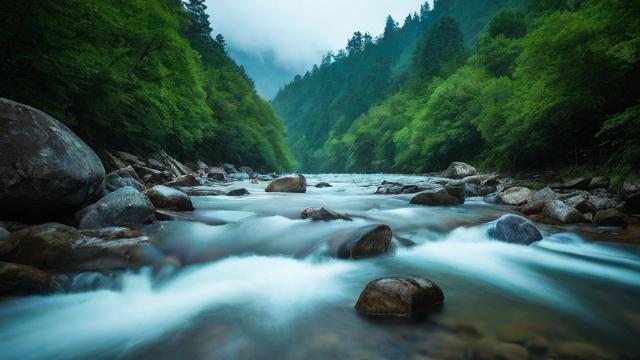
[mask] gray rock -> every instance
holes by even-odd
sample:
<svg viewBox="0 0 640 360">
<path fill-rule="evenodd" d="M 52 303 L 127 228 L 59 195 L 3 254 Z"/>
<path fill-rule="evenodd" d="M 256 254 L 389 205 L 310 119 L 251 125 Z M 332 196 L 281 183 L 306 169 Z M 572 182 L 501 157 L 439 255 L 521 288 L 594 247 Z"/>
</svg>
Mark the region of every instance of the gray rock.
<svg viewBox="0 0 640 360">
<path fill-rule="evenodd" d="M 622 212 L 617 209 L 611 209 L 601 210 L 596 213 L 594 219 L 594 223 L 599 226 L 627 227 L 629 220 L 628 216 Z"/>
<path fill-rule="evenodd" d="M 465 183 L 470 184 L 479 185 L 489 177 L 488 175 L 471 175 L 473 176 L 468 176 L 462 179 Z"/>
<path fill-rule="evenodd" d="M 534 194 L 531 190 L 525 187 L 512 187 L 501 192 L 497 196 L 497 202 L 508 205 L 523 205 L 529 201 L 533 200 Z"/>
<path fill-rule="evenodd" d="M 418 194 L 411 199 L 410 203 L 415 205 L 432 206 L 452 206 L 464 204 L 464 200 L 461 201 L 460 199 L 449 194 L 444 187 L 434 189 L 425 191 Z"/>
<path fill-rule="evenodd" d="M 524 205 L 518 208 L 519 209 L 517 210 L 526 215 L 530 215 L 539 214 L 543 211 L 545 205 L 545 201 L 537 200 L 533 200 L 528 202 Z"/>
<path fill-rule="evenodd" d="M 570 206 L 559 200 L 554 200 L 546 202 L 543 212 L 548 217 L 566 224 L 584 222 L 585 220 L 581 213 L 576 209 L 574 207 Z"/>
<path fill-rule="evenodd" d="M 237 167 L 236 169 L 235 165 L 228 163 L 224 163 L 223 166 L 224 170 L 229 174 L 232 174 L 238 172 Z"/>
<path fill-rule="evenodd" d="M 504 215 L 489 226 L 488 232 L 488 236 L 494 239 L 510 243 L 514 243 L 518 244 L 527 245 L 542 239 L 542 235 L 539 231 L 530 221 L 523 217 L 514 215 Z"/>
<path fill-rule="evenodd" d="M 154 220 L 154 207 L 148 197 L 131 187 L 127 186 L 119 189 L 107 195 L 94 204 L 87 207 L 76 213 L 75 218 L 81 229 L 90 229 L 119 226 L 124 227 L 139 225 L 144 223 L 148 223 Z"/>
<path fill-rule="evenodd" d="M 243 188 L 239 188 L 241 189 L 236 189 L 232 190 L 227 193 L 228 196 L 242 196 L 249 195 L 250 193 L 247 189 Z"/>
<path fill-rule="evenodd" d="M 564 201 L 566 204 L 575 208 L 582 213 L 596 213 L 596 208 L 589 201 L 588 197 L 584 195 L 576 195 Z"/>
<path fill-rule="evenodd" d="M 112 192 L 118 189 L 126 186 L 130 186 L 141 192 L 146 191 L 146 187 L 139 178 L 132 166 L 128 166 L 128 167 L 121 169 L 115 171 L 108 174 L 105 179 L 105 187 L 108 192 Z"/>
<path fill-rule="evenodd" d="M 210 168 L 209 167 L 207 164 L 200 160 L 197 160 L 195 166 L 197 169 L 201 170 L 205 170 L 205 171 Z"/>
<path fill-rule="evenodd" d="M 333 187 L 332 185 L 326 182 L 321 182 L 315 185 L 316 188 L 324 188 Z"/>
<path fill-rule="evenodd" d="M 610 179 L 607 177 L 602 176 L 598 176 L 591 179 L 591 180 L 588 187 L 589 189 L 608 188 L 610 183 Z"/>
<path fill-rule="evenodd" d="M 452 196 L 458 199 L 460 203 L 464 203 L 466 196 L 466 185 L 464 181 L 458 180 L 456 181 L 450 181 L 444 185 L 445 190 Z"/>
<path fill-rule="evenodd" d="M 250 179 L 250 176 L 247 174 L 243 172 L 238 172 L 234 173 L 230 173 L 229 175 L 229 178 L 235 181 L 245 181 Z"/>
<path fill-rule="evenodd" d="M 4 262 L 0 262 L 0 295 L 20 295 L 47 294 L 63 291 L 62 287 L 53 277 L 39 269 L 30 266 Z"/>
<path fill-rule="evenodd" d="M 156 208 L 180 211 L 190 211 L 194 210 L 190 197 L 185 193 L 177 189 L 161 185 L 157 185 L 151 189 L 147 190 L 145 194 Z"/>
<path fill-rule="evenodd" d="M 338 213 L 330 209 L 322 208 L 317 209 L 313 208 L 307 208 L 302 212 L 301 217 L 303 219 L 310 219 L 314 221 L 320 221 L 343 220 L 352 221 L 352 218 L 345 214 Z"/>
<path fill-rule="evenodd" d="M 72 214 L 85 204 L 98 198 L 103 192 L 103 179 L 105 172 L 100 159 L 82 140 L 61 123 L 41 111 L 7 99 L 0 98 L 0 188 L 0 220 L 39 220 L 63 217 Z"/>
<path fill-rule="evenodd" d="M 276 192 L 299 193 L 305 193 L 307 184 L 304 176 L 299 175 L 297 176 L 282 177 L 274 180 L 266 187 L 265 192 Z"/>
<path fill-rule="evenodd" d="M 588 189 L 591 182 L 591 178 L 585 177 L 581 177 L 579 178 L 575 178 L 567 181 L 562 184 L 562 188 L 567 189 L 577 189 L 584 190 Z"/>
<path fill-rule="evenodd" d="M 486 179 L 482 181 L 480 185 L 483 186 L 494 187 L 499 185 L 500 183 L 499 177 L 496 175 L 492 176 L 491 176 Z"/>
<path fill-rule="evenodd" d="M 444 300 L 444 295 L 439 286 L 429 280 L 422 278 L 411 277 L 409 278 L 384 278 L 370 281 L 360 295 L 356 303 L 355 308 L 358 313 L 369 315 L 398 316 L 407 317 L 425 314 L 436 306 L 442 304 Z"/>
<path fill-rule="evenodd" d="M 589 197 L 589 202 L 598 210 L 603 210 L 613 208 L 617 208 L 621 202 L 621 199 L 617 196 L 610 194 L 606 190 L 602 189 L 598 189 L 593 191 Z"/>
<path fill-rule="evenodd" d="M 543 201 L 541 202 L 547 201 L 554 200 L 558 198 L 558 194 L 553 191 L 550 187 L 546 187 L 536 192 L 533 199 L 539 201 Z"/>
<path fill-rule="evenodd" d="M 246 174 L 252 179 L 256 177 L 257 173 L 251 168 L 247 166 L 241 166 L 239 169 L 239 171 Z"/>
<path fill-rule="evenodd" d="M 392 237 L 392 232 L 389 226 L 385 225 L 373 225 L 358 229 L 346 235 L 345 240 L 338 248 L 337 253 L 338 258 L 345 259 L 361 259 L 381 255 L 388 252 L 390 248 Z"/>
<path fill-rule="evenodd" d="M 462 162 L 452 162 L 449 166 L 445 171 L 442 176 L 446 178 L 459 179 L 466 178 L 464 177 L 472 176 L 477 174 L 477 170 L 472 166 L 466 163 Z"/>
<path fill-rule="evenodd" d="M 622 185 L 622 189 L 621 189 L 623 193 L 631 193 L 640 192 L 640 174 L 635 174 L 628 176 L 625 180 Z"/>
</svg>

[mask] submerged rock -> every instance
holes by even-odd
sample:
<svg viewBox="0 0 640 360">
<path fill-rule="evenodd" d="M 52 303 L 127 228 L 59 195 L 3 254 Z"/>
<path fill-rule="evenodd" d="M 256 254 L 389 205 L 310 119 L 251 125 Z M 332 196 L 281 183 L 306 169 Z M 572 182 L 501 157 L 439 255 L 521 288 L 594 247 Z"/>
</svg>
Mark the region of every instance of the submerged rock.
<svg viewBox="0 0 640 360">
<path fill-rule="evenodd" d="M 72 214 L 87 203 L 96 200 L 103 192 L 103 181 L 105 171 L 99 158 L 85 143 L 65 126 L 50 116 L 36 109 L 4 98 L 0 98 L 0 185 L 0 220 L 39 220 L 62 217 Z"/>
<path fill-rule="evenodd" d="M 313 208 L 307 208 L 302 212 L 301 217 L 303 219 L 310 219 L 314 221 L 320 221 L 343 220 L 352 221 L 352 218 L 345 214 L 338 213 L 330 209 L 322 208 L 317 209 Z"/>
<path fill-rule="evenodd" d="M 442 176 L 446 178 L 459 179 L 466 178 L 464 177 L 472 176 L 477 174 L 477 170 L 472 166 L 466 163 L 462 162 L 452 162 L 449 166 L 445 171 Z"/>
<path fill-rule="evenodd" d="M 622 212 L 616 209 L 607 209 L 605 210 L 601 210 L 596 213 L 594 219 L 594 223 L 599 226 L 627 227 L 628 220 L 628 216 Z"/>
<path fill-rule="evenodd" d="M 348 235 L 347 239 L 338 247 L 337 254 L 338 258 L 347 259 L 359 259 L 377 256 L 387 253 L 390 248 L 392 237 L 392 232 L 389 226 L 385 225 L 373 225 L 361 228 Z"/>
<path fill-rule="evenodd" d="M 276 192 L 299 193 L 305 193 L 307 185 L 306 179 L 302 174 L 297 176 L 282 177 L 274 180 L 266 187 L 265 192 Z"/>
<path fill-rule="evenodd" d="M 367 285 L 358 298 L 355 308 L 360 314 L 372 315 L 414 316 L 424 314 L 435 306 L 443 303 L 444 299 L 444 295 L 439 286 L 427 279 L 412 277 L 407 278 L 384 278 L 371 281 Z"/>
<path fill-rule="evenodd" d="M 464 203 L 464 199 L 461 200 L 460 198 L 450 195 L 446 189 L 442 187 L 443 188 L 439 188 L 425 191 L 418 194 L 411 199 L 410 203 L 415 205 L 434 206 L 449 206 L 460 205 Z"/>
<path fill-rule="evenodd" d="M 531 190 L 525 187 L 512 187 L 499 193 L 496 200 L 500 203 L 508 205 L 523 205 L 529 201 L 533 200 L 534 194 Z"/>
<path fill-rule="evenodd" d="M 154 220 L 154 207 L 148 197 L 131 187 L 127 186 L 119 189 L 107 195 L 94 204 L 87 207 L 76 213 L 75 217 L 81 229 L 91 229 L 118 226 L 121 227 L 133 226 L 151 222 Z"/>
<path fill-rule="evenodd" d="M 47 294 L 64 290 L 62 286 L 51 276 L 43 271 L 31 266 L 17 264 L 4 262 L 0 262 L 0 295 L 20 295 Z"/>
<path fill-rule="evenodd" d="M 243 188 L 239 188 L 241 189 L 236 189 L 232 190 L 227 193 L 228 196 L 240 196 L 249 195 L 250 193 L 247 189 Z"/>
<path fill-rule="evenodd" d="M 157 185 L 151 189 L 147 190 L 145 194 L 156 208 L 180 211 L 192 211 L 194 208 L 190 198 L 187 194 L 177 189 L 161 185 Z"/>
<path fill-rule="evenodd" d="M 326 182 L 321 182 L 315 185 L 316 188 L 324 188 L 333 187 L 332 185 Z"/>
<path fill-rule="evenodd" d="M 488 236 L 494 239 L 510 243 L 528 245 L 542 239 L 542 235 L 539 231 L 530 221 L 523 217 L 514 215 L 504 215 L 489 226 L 488 232 Z"/>
<path fill-rule="evenodd" d="M 566 224 L 584 222 L 585 220 L 582 214 L 575 208 L 566 204 L 559 200 L 554 200 L 546 202 L 543 212 L 548 217 Z"/>
</svg>

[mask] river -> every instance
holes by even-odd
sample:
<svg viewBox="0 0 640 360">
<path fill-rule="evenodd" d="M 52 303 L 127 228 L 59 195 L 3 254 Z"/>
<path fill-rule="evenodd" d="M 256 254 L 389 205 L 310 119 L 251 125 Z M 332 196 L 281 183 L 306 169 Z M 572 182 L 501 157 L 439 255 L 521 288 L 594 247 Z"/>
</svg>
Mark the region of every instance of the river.
<svg viewBox="0 0 640 360">
<path fill-rule="evenodd" d="M 528 348 L 533 359 L 569 351 L 615 359 L 638 359 L 640 351 L 640 246 L 588 241 L 562 228 L 538 225 L 545 238 L 529 247 L 494 241 L 486 237 L 486 224 L 511 209 L 483 202 L 482 198 L 468 198 L 464 206 L 445 208 L 408 205 L 412 195 L 372 195 L 381 180 L 409 183 L 430 182 L 429 178 L 393 175 L 310 175 L 307 183 L 331 182 L 332 188 L 309 187 L 307 194 L 264 193 L 264 185 L 235 182 L 252 193 L 243 197 L 193 197 L 196 210 L 178 221 L 162 222 L 145 228 L 159 248 L 189 264 L 172 276 L 159 276 L 150 269 L 111 275 L 85 274 L 73 280 L 73 293 L 41 297 L 16 298 L 0 302 L 0 359 L 294 359 L 455 359 L 472 358 L 483 344 L 516 343 Z M 352 307 L 368 281 L 382 277 L 411 275 L 429 278 L 444 290 L 445 304 L 424 319 L 373 319 L 358 315 Z M 338 260 L 327 256 L 327 245 L 334 236 L 371 224 L 389 224 L 397 238 L 415 242 L 415 247 L 400 246 L 390 255 L 364 260 Z M 315 222 L 298 218 L 305 208 L 322 206 L 350 214 L 355 221 Z"/>
</svg>

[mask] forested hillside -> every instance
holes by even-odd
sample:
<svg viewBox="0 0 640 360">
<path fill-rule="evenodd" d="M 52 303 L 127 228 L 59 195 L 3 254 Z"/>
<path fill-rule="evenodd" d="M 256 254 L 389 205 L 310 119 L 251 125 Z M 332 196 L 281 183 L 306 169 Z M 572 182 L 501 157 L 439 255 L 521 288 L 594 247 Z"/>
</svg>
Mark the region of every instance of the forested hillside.
<svg viewBox="0 0 640 360">
<path fill-rule="evenodd" d="M 312 136 L 303 163 L 308 170 L 368 172 L 417 172 L 441 170 L 453 160 L 467 161 L 503 169 L 539 168 L 558 165 L 595 164 L 609 166 L 621 177 L 637 168 L 640 161 L 640 102 L 640 2 L 620 0 L 552 1 L 529 0 L 522 6 L 505 8 L 493 18 L 471 47 L 465 46 L 464 21 L 445 16 L 434 19 L 413 55 L 411 67 L 400 86 L 381 103 L 368 109 L 353 122 L 339 127 L 339 118 L 332 114 L 317 118 L 306 116 L 306 111 L 320 107 L 335 108 L 334 102 L 341 99 L 340 92 L 324 103 L 301 106 L 291 100 L 295 95 L 285 90 L 275 104 L 287 122 L 294 125 L 301 137 Z M 324 92 L 324 84 L 313 74 L 291 84 L 289 88 L 306 86 Z M 366 92 L 350 93 L 359 100 L 353 104 L 342 104 L 343 108 L 360 112 L 362 101 L 376 102 Z M 340 60 L 326 71 L 342 68 Z M 429 18 L 446 2 L 439 1 Z"/>
<path fill-rule="evenodd" d="M 298 76 L 280 92 L 273 102 L 274 109 L 285 121 L 289 129 L 289 142 L 303 169 L 311 171 L 342 171 L 347 169 L 344 164 L 336 166 L 333 162 L 344 162 L 343 159 L 337 159 L 326 156 L 323 146 L 331 146 L 331 139 L 343 136 L 356 118 L 397 89 L 412 75 L 413 57 L 416 48 L 426 31 L 437 24 L 440 19 L 451 17 L 461 24 L 463 40 L 469 44 L 474 43 L 476 36 L 502 7 L 520 3 L 520 0 L 490 0 L 484 1 L 436 0 L 433 11 L 426 2 L 418 12 L 407 16 L 402 27 L 391 17 L 387 18 L 383 34 L 377 38 L 357 32 L 349 40 L 346 48 L 335 54 L 328 53 L 317 66 L 303 76 Z"/>
<path fill-rule="evenodd" d="M 67 0 L 11 1 L 1 0 L 0 9 L 0 96 L 31 105 L 52 115 L 66 124 L 93 146 L 134 151 L 147 151 L 163 148 L 180 157 L 192 159 L 197 157 L 209 162 L 225 161 L 267 169 L 283 169 L 291 165 L 284 139 L 284 127 L 267 102 L 258 97 L 249 78 L 227 55 L 223 36 L 212 38 L 210 23 L 203 0 L 191 0 L 184 4 L 179 0 Z"/>
</svg>

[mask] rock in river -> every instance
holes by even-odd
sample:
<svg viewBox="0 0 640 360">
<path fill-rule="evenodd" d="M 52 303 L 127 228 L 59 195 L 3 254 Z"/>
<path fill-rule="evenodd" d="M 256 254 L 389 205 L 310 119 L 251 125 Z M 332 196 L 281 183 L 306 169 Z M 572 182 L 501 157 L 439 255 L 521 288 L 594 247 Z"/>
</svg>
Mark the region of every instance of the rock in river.
<svg viewBox="0 0 640 360">
<path fill-rule="evenodd" d="M 566 204 L 559 200 L 554 200 L 546 202 L 543 212 L 548 217 L 566 224 L 584 222 L 585 220 L 582 214 L 575 208 Z"/>
<path fill-rule="evenodd" d="M 247 189 L 243 188 L 238 188 L 240 189 L 235 189 L 228 192 L 227 195 L 228 196 L 240 196 L 249 195 L 250 193 Z"/>
<path fill-rule="evenodd" d="M 464 199 L 460 200 L 462 199 L 450 195 L 448 191 L 444 188 L 439 188 L 435 189 L 429 190 L 419 193 L 411 199 L 410 203 L 415 205 L 436 206 L 449 206 L 460 205 L 464 203 Z"/>
<path fill-rule="evenodd" d="M 72 214 L 84 205 L 100 196 L 103 191 L 102 183 L 105 173 L 104 169 L 97 155 L 78 137 L 61 123 L 44 113 L 28 106 L 5 99 L 0 98 L 0 183 L 0 220 L 40 220 L 55 217 L 62 217 Z"/>
<path fill-rule="evenodd" d="M 477 174 L 477 170 L 472 166 L 466 163 L 462 162 L 452 162 L 449 166 L 445 171 L 442 176 L 446 178 L 459 179 L 466 178 L 464 177 L 472 176 Z"/>
<path fill-rule="evenodd" d="M 620 211 L 612 208 L 613 209 L 602 210 L 598 211 L 595 215 L 594 219 L 594 223 L 599 226 L 627 227 L 627 223 L 628 219 L 627 215 Z"/>
<path fill-rule="evenodd" d="M 300 193 L 305 193 L 307 185 L 305 176 L 299 175 L 298 176 L 282 177 L 274 180 L 266 187 L 265 192 L 277 192 Z"/>
<path fill-rule="evenodd" d="M 59 283 L 55 281 L 53 277 L 38 269 L 30 266 L 4 262 L 0 262 L 0 295 L 19 295 L 42 294 L 46 294 L 59 291 L 62 291 L 62 287 Z"/>
<path fill-rule="evenodd" d="M 344 241 L 337 250 L 337 254 L 338 258 L 347 259 L 361 259 L 381 255 L 389 251 L 392 238 L 392 232 L 389 226 L 385 225 L 374 225 L 361 228 L 347 235 Z"/>
<path fill-rule="evenodd" d="M 438 285 L 426 279 L 413 277 L 408 278 L 384 278 L 370 281 L 360 295 L 354 308 L 360 313 L 368 315 L 380 315 L 411 316 L 424 314 L 435 306 L 443 303 L 444 299 L 444 294 Z"/>
<path fill-rule="evenodd" d="M 161 185 L 157 185 L 151 189 L 147 190 L 145 194 L 156 208 L 180 211 L 190 211 L 194 210 L 190 197 L 185 193 L 179 190 L 169 187 Z"/>
<path fill-rule="evenodd" d="M 81 229 L 91 229 L 117 226 L 123 227 L 139 225 L 144 223 L 148 223 L 154 220 L 154 207 L 148 197 L 131 187 L 127 186 L 119 189 L 107 195 L 94 204 L 87 207 L 76 213 L 75 217 Z"/>
<path fill-rule="evenodd" d="M 314 221 L 322 221 L 339 220 L 343 220 L 352 221 L 352 218 L 345 214 L 338 213 L 330 209 L 322 208 L 317 209 L 313 208 L 307 208 L 302 212 L 301 217 L 303 219 L 310 219 Z"/>
<path fill-rule="evenodd" d="M 529 189 L 525 187 L 512 187 L 498 194 L 497 198 L 498 202 L 503 204 L 510 205 L 522 205 L 533 199 L 534 193 Z"/>
<path fill-rule="evenodd" d="M 489 226 L 488 232 L 488 236 L 494 239 L 506 242 L 527 245 L 542 239 L 542 235 L 539 231 L 530 221 L 523 217 L 514 215 L 505 215 L 501 217 L 494 223 Z"/>
</svg>

